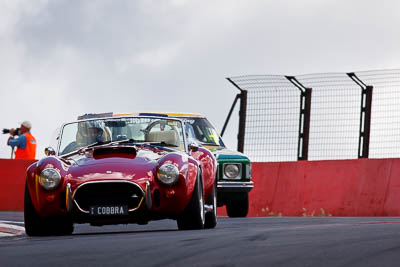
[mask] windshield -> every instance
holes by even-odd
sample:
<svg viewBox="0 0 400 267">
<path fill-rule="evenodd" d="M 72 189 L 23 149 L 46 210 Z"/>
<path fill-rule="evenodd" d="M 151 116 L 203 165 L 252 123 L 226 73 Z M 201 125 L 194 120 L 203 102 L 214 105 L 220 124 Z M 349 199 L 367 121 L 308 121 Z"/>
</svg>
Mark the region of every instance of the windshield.
<svg viewBox="0 0 400 267">
<path fill-rule="evenodd" d="M 147 117 L 128 117 L 124 118 L 99 119 L 89 120 L 67 124 L 63 127 L 60 139 L 59 148 L 59 155 L 70 153 L 84 147 L 91 145 L 99 145 L 110 142 L 119 141 L 130 143 L 145 143 L 163 146 L 183 151 L 185 151 L 185 146 L 183 136 L 183 130 L 181 121 L 174 119 Z"/>
<path fill-rule="evenodd" d="M 193 141 L 200 144 L 205 145 L 218 146 L 225 147 L 225 146 L 217 131 L 206 118 L 186 118 L 184 119 L 186 131 L 189 143 Z"/>
</svg>

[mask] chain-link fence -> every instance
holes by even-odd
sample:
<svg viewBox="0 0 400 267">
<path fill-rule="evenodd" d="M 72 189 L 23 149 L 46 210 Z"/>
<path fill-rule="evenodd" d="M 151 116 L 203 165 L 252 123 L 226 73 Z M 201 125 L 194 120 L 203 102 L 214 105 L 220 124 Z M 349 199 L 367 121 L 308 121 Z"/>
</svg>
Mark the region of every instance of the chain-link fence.
<svg viewBox="0 0 400 267">
<path fill-rule="evenodd" d="M 400 157 L 400 70 L 382 70 L 351 73 L 314 74 L 294 76 L 256 75 L 232 77 L 228 80 L 241 90 L 241 96 L 246 95 L 245 107 L 239 119 L 244 127 L 242 135 L 242 151 L 254 161 L 270 162 L 275 161 L 295 161 L 299 159 L 318 160 L 353 159 L 362 157 L 377 158 L 391 158 Z M 310 101 L 307 114 L 307 106 L 303 103 Z M 308 89 L 310 94 L 304 94 Z"/>
</svg>

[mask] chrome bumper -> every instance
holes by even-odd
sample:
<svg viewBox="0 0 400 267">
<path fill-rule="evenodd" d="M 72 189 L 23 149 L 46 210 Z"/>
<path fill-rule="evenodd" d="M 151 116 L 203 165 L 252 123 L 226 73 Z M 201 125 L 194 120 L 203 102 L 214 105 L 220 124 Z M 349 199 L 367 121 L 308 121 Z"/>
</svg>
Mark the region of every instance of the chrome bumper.
<svg viewBox="0 0 400 267">
<path fill-rule="evenodd" d="M 132 185 L 139 189 L 141 193 L 141 199 L 136 207 L 129 209 L 128 212 L 131 212 L 136 210 L 140 208 L 144 199 L 146 198 L 145 193 L 141 187 L 138 184 L 131 181 L 125 180 L 100 180 L 98 181 L 91 181 L 85 182 L 79 185 L 75 190 L 70 198 L 71 199 L 73 199 L 73 201 L 78 210 L 86 214 L 89 214 L 89 210 L 86 210 L 79 205 L 77 200 L 76 199 L 76 195 L 79 189 L 85 186 L 93 184 L 98 184 L 103 183 L 101 184 L 112 183 L 124 183 Z M 147 181 L 146 186 L 146 193 L 149 193 L 149 184 Z M 148 199 L 146 199 L 147 203 L 147 208 L 151 207 L 152 204 L 148 202 Z M 67 209 L 68 211 L 68 207 L 67 205 Z M 68 197 L 68 192 L 67 195 Z"/>
<path fill-rule="evenodd" d="M 217 186 L 218 191 L 221 192 L 250 192 L 253 188 L 254 186 L 254 182 L 251 181 L 247 182 L 238 182 L 218 181 Z"/>
</svg>

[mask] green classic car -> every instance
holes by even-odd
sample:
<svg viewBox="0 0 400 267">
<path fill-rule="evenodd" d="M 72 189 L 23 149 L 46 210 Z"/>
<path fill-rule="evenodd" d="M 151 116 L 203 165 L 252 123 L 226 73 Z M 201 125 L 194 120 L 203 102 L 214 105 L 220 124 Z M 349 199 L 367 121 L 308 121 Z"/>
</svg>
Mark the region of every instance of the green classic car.
<svg viewBox="0 0 400 267">
<path fill-rule="evenodd" d="M 248 194 L 255 185 L 251 180 L 251 163 L 248 157 L 241 153 L 236 151 L 230 150 L 226 147 L 217 131 L 207 119 L 205 116 L 197 114 L 167 113 L 162 113 L 165 115 L 182 119 L 185 122 L 188 141 L 188 143 L 194 142 L 207 148 L 212 151 L 216 158 L 218 163 L 217 180 L 218 178 L 217 189 L 217 203 L 218 207 L 226 205 L 227 213 L 229 217 L 246 217 L 248 212 L 249 204 L 249 199 Z"/>
</svg>

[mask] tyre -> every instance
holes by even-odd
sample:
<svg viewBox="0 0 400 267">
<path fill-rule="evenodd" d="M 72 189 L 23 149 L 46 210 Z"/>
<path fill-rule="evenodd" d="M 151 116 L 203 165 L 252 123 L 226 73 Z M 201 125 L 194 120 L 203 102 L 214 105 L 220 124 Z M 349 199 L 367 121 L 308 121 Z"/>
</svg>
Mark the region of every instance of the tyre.
<svg viewBox="0 0 400 267">
<path fill-rule="evenodd" d="M 71 219 L 65 216 L 61 216 L 53 218 L 52 219 L 52 226 L 51 235 L 71 235 L 73 232 L 74 228 L 73 223 Z"/>
<path fill-rule="evenodd" d="M 62 216 L 45 218 L 40 216 L 36 211 L 33 205 L 29 192 L 27 183 L 25 187 L 24 206 L 24 217 L 25 231 L 28 236 L 37 236 L 60 235 L 67 235 L 72 234 L 73 230 L 73 222 L 69 219 Z"/>
<path fill-rule="evenodd" d="M 217 181 L 215 181 L 215 182 L 210 195 L 207 201 L 206 200 L 206 204 L 209 208 L 209 209 L 205 215 L 205 228 L 209 229 L 211 228 L 215 228 L 215 227 L 217 223 L 217 206 L 216 189 Z"/>
<path fill-rule="evenodd" d="M 202 183 L 202 178 L 200 170 L 196 180 L 195 187 L 190 201 L 183 213 L 178 216 L 177 221 L 177 225 L 179 230 L 188 230 L 203 229 L 205 224 L 204 200 L 204 195 Z"/>
<path fill-rule="evenodd" d="M 227 213 L 229 217 L 246 217 L 248 213 L 249 205 L 248 194 L 247 192 L 245 193 L 237 193 L 234 200 L 230 200 L 226 205 L 226 207 Z"/>
</svg>

